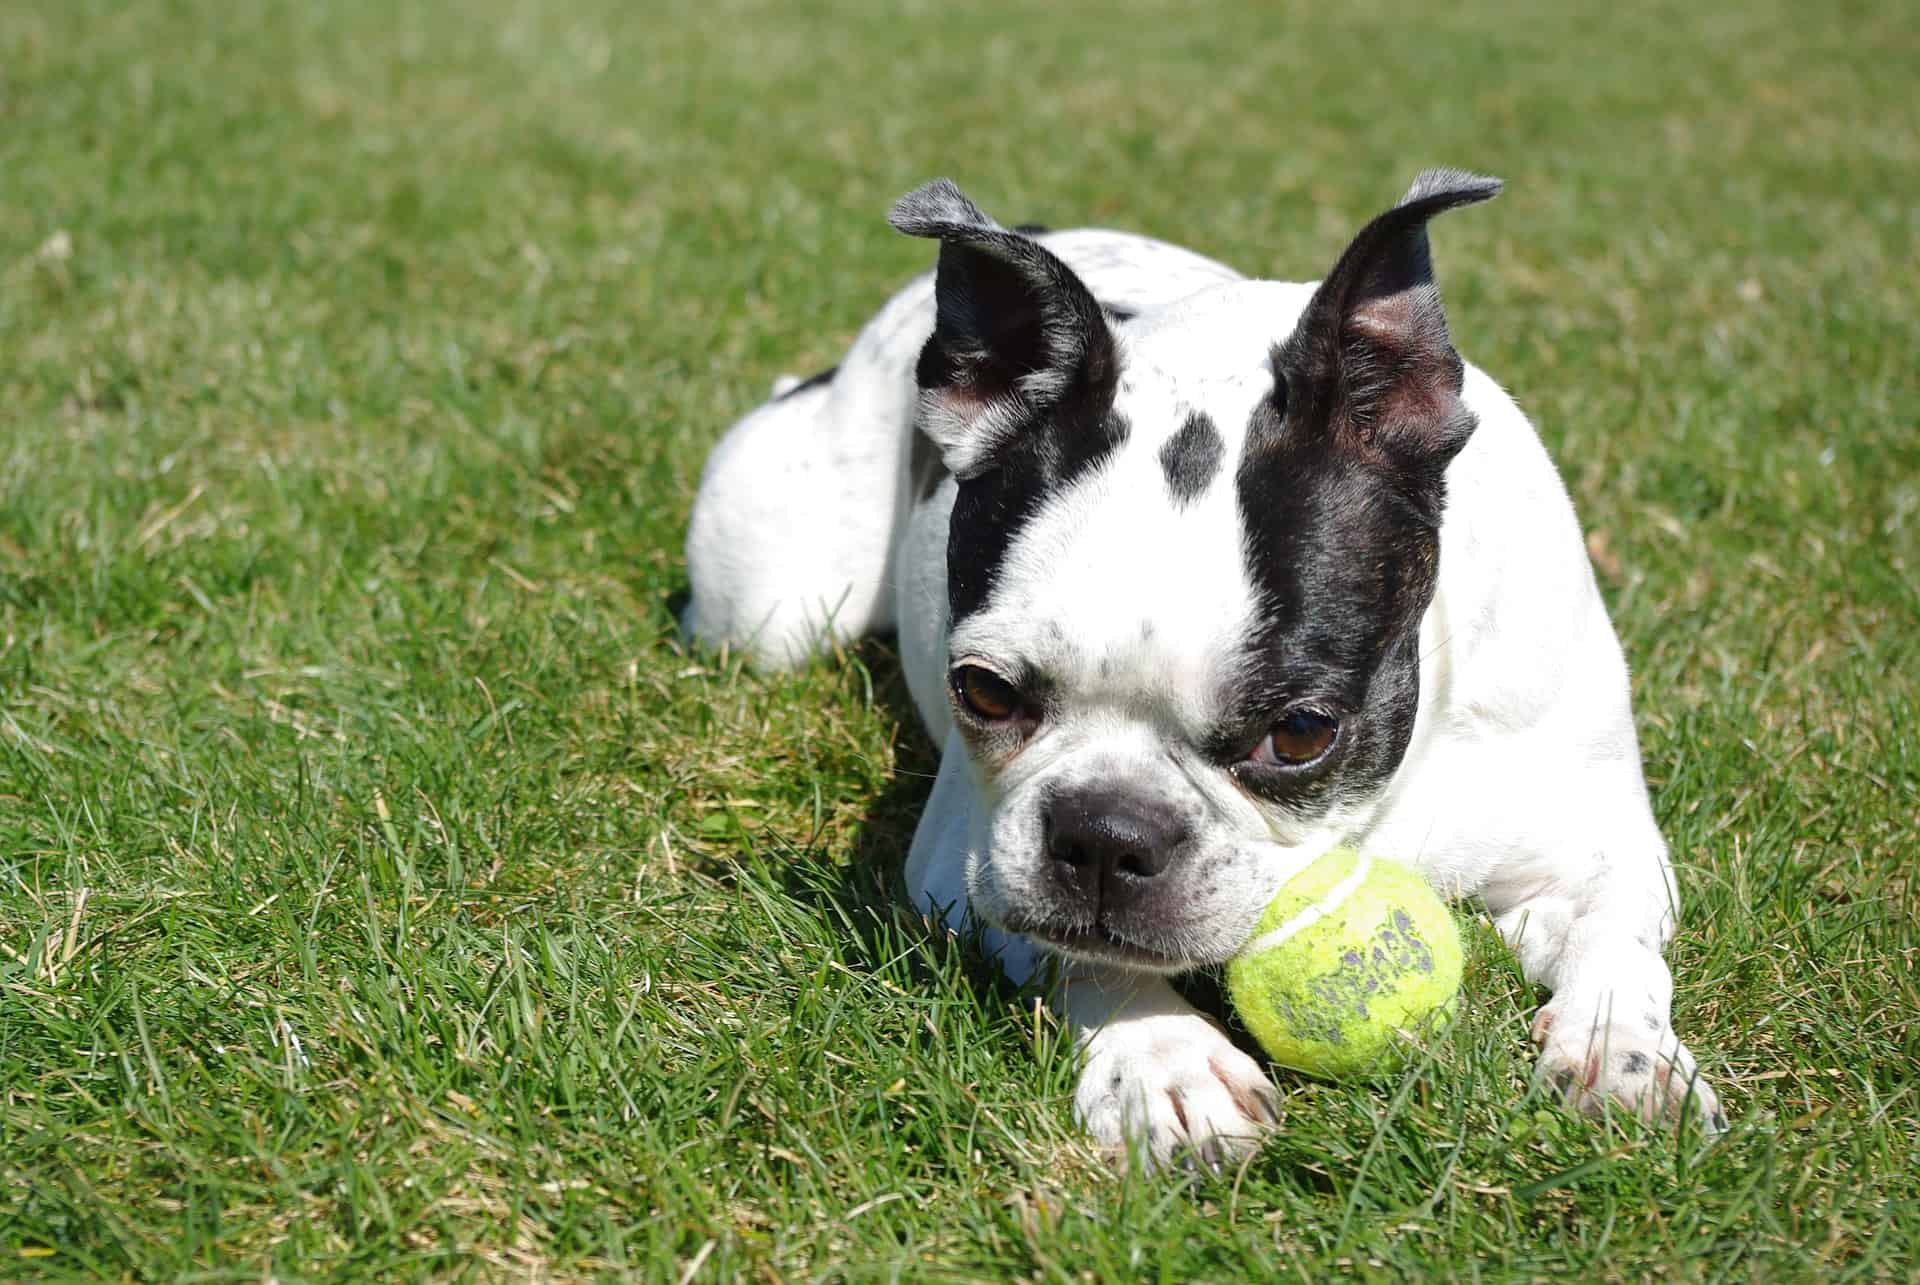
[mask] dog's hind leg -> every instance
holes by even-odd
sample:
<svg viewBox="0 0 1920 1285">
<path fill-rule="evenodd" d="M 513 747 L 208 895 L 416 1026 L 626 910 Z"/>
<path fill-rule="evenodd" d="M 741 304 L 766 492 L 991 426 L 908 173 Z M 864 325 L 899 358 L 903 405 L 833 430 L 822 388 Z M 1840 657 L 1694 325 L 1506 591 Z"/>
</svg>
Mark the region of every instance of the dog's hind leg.
<svg viewBox="0 0 1920 1285">
<path fill-rule="evenodd" d="M 835 372 L 788 388 L 738 422 L 711 454 L 690 519 L 686 549 L 693 596 L 681 623 L 688 637 L 711 646 L 730 645 L 766 669 L 798 664 L 821 648 L 893 627 L 892 549 L 905 506 L 914 387 L 911 365 L 931 326 L 930 285 L 925 277 L 902 292 L 866 327 Z"/>
</svg>

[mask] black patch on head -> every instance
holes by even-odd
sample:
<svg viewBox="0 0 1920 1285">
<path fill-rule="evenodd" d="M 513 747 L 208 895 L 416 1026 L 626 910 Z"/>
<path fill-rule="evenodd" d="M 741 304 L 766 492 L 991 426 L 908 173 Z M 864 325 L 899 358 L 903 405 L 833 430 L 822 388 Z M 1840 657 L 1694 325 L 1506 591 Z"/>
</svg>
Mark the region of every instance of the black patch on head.
<svg viewBox="0 0 1920 1285">
<path fill-rule="evenodd" d="M 915 368 L 924 403 L 936 407 L 916 425 L 959 475 L 948 548 L 950 608 L 956 622 L 986 604 L 1008 547 L 1048 498 L 1099 465 L 1128 435 L 1128 425 L 1112 410 L 1118 375 L 1117 354 L 1103 309 L 1071 269 L 1032 237 L 997 225 L 947 180 L 937 180 L 900 199 L 890 217 L 897 230 L 940 241 L 935 293 L 935 326 Z"/>
<path fill-rule="evenodd" d="M 1333 748 L 1307 768 L 1267 769 L 1250 762 L 1237 770 L 1248 789 L 1305 815 L 1322 812 L 1335 801 L 1334 789 L 1359 794 L 1376 789 L 1390 779 L 1410 740 L 1418 696 L 1418 623 L 1433 591 L 1438 561 L 1439 494 L 1410 494 L 1361 460 L 1322 449 L 1299 434 L 1277 433 L 1244 454 L 1236 477 L 1250 573 L 1260 593 L 1258 625 L 1247 642 L 1216 752 L 1226 762 L 1241 760 L 1287 710 L 1301 705 L 1336 719 L 1340 725 Z"/>
<path fill-rule="evenodd" d="M 1254 409 L 1236 476 L 1249 572 L 1260 593 L 1259 615 L 1213 748 L 1223 762 L 1239 762 L 1286 710 L 1303 706 L 1339 720 L 1334 747 L 1307 767 L 1277 769 L 1244 762 L 1234 769 L 1248 789 L 1299 814 L 1321 814 L 1340 797 L 1364 797 L 1386 785 L 1405 754 L 1417 710 L 1419 675 L 1418 627 L 1437 583 L 1445 469 L 1475 424 L 1459 397 L 1463 365 L 1450 345 L 1432 274 L 1425 225 L 1435 212 L 1492 196 L 1498 184 L 1446 171 L 1424 173 L 1402 203 L 1373 221 L 1356 237 L 1316 292 L 1291 336 L 1273 353 L 1274 391 Z"/>
<path fill-rule="evenodd" d="M 1117 324 L 1134 320 L 1138 315 L 1138 311 L 1104 301 L 1101 306 L 1109 320 Z"/>
<path fill-rule="evenodd" d="M 1080 412 L 1031 425 L 1016 435 L 999 467 L 959 483 L 949 528 L 948 575 L 951 618 L 956 622 L 984 607 L 993 590 L 1008 548 L 1046 501 L 1103 462 L 1130 434 L 1126 418 L 1108 408 L 1097 424 L 1082 423 Z M 1103 395 L 1089 398 L 1090 405 L 1111 405 L 1111 384 Z"/>
<path fill-rule="evenodd" d="M 807 391 L 831 383 L 837 374 L 838 368 L 837 364 L 805 379 L 776 397 L 774 401 L 783 401 Z"/>
<path fill-rule="evenodd" d="M 1197 411 L 1190 414 L 1180 429 L 1165 442 L 1158 457 L 1166 476 L 1170 492 L 1179 504 L 1190 503 L 1204 493 L 1219 470 L 1225 449 L 1224 443 L 1213 421 L 1203 413 Z"/>
</svg>

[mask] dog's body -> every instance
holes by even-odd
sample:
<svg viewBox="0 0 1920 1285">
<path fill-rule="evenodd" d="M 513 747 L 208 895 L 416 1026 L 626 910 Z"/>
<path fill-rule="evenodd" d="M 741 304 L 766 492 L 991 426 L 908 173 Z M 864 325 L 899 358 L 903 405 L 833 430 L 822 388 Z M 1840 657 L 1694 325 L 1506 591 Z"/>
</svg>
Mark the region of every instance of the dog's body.
<svg viewBox="0 0 1920 1285">
<path fill-rule="evenodd" d="M 1725 1119 L 1670 1025 L 1671 979 L 1660 953 L 1675 924 L 1674 883 L 1643 785 L 1624 667 L 1567 495 L 1530 424 L 1500 387 L 1453 355 L 1430 270 L 1424 224 L 1436 212 L 1493 195 L 1490 181 L 1436 171 L 1365 230 L 1319 286 L 1255 282 L 1172 245 L 1103 230 L 1031 236 L 995 225 L 947 184 L 929 185 L 896 207 L 896 227 L 942 241 L 939 274 L 911 282 L 865 329 L 834 373 L 783 392 L 736 427 L 710 459 L 689 533 L 690 634 L 777 666 L 804 660 L 825 641 L 896 627 L 912 695 L 944 758 L 906 866 L 911 896 L 954 926 L 976 925 L 1016 980 L 1059 956 L 1058 1006 L 1084 1044 L 1076 1113 L 1101 1142 L 1220 1157 L 1252 1140 L 1273 1113 L 1264 1072 L 1169 987 L 1164 975 L 1230 958 L 1286 877 L 1336 842 L 1411 861 L 1446 894 L 1480 896 L 1529 977 L 1554 992 L 1533 1026 L 1545 1074 L 1583 1109 L 1611 1100 L 1652 1116 L 1694 1111 L 1710 1131 Z"/>
</svg>

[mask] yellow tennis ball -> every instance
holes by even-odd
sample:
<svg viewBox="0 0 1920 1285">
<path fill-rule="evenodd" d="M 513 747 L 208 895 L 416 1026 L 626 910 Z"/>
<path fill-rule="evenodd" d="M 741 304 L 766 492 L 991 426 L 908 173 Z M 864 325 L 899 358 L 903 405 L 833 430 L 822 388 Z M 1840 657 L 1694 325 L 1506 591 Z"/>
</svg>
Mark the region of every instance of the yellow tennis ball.
<svg viewBox="0 0 1920 1285">
<path fill-rule="evenodd" d="M 1340 848 L 1329 852 L 1288 881 L 1262 914 L 1253 939 L 1226 969 L 1229 998 L 1242 1021 L 1276 1063 L 1330 1079 L 1386 1074 L 1402 1062 L 1415 1036 L 1438 1014 L 1450 1012 L 1462 978 L 1463 950 L 1450 912 L 1423 877 L 1405 866 Z"/>
</svg>

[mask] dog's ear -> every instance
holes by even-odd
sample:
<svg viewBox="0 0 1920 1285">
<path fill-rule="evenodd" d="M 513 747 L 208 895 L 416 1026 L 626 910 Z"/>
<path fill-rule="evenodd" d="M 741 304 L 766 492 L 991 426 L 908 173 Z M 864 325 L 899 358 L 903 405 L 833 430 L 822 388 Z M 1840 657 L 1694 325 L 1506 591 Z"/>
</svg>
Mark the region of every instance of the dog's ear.
<svg viewBox="0 0 1920 1285">
<path fill-rule="evenodd" d="M 922 391 L 921 430 L 939 448 L 948 471 L 963 479 L 991 468 L 1011 441 L 1045 416 L 1060 432 L 1096 431 L 1112 396 L 1116 362 L 1112 337 L 1096 299 L 1064 263 L 1027 234 L 1004 228 L 979 210 L 949 179 L 938 179 L 899 199 L 888 218 L 897 231 L 940 241 L 936 279 L 936 324 L 915 372 Z"/>
<path fill-rule="evenodd" d="M 1433 216 L 1455 207 L 1489 200 L 1502 189 L 1499 180 L 1446 169 L 1424 171 L 1397 205 L 1371 221 L 1354 239 L 1316 291 L 1292 335 L 1275 351 L 1275 367 L 1286 383 L 1284 420 L 1328 433 L 1334 441 L 1360 447 L 1427 470 L 1441 468 L 1466 442 L 1475 422 L 1460 400 L 1464 365 L 1452 346 L 1433 271 L 1426 225 Z"/>
</svg>

